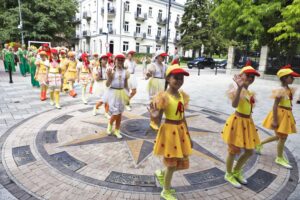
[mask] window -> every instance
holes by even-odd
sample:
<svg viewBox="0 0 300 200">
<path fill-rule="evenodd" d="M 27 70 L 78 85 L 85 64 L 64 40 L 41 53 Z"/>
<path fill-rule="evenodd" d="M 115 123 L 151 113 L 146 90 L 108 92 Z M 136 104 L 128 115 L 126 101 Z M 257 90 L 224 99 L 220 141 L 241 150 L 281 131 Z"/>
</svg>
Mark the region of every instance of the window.
<svg viewBox="0 0 300 200">
<path fill-rule="evenodd" d="M 124 31 L 127 32 L 129 31 L 129 22 L 125 21 L 124 27 Z"/>
<path fill-rule="evenodd" d="M 113 28 L 112 25 L 112 20 L 108 20 L 107 22 L 107 26 L 108 32 L 112 32 Z"/>
<path fill-rule="evenodd" d="M 162 10 L 159 10 L 158 17 L 160 19 L 162 19 Z"/>
<path fill-rule="evenodd" d="M 160 38 L 161 34 L 161 27 L 158 27 L 157 33 L 157 37 L 158 35 Z"/>
<path fill-rule="evenodd" d="M 130 3 L 131 2 L 127 1 L 125 3 L 125 12 L 129 12 L 130 8 Z"/>
<path fill-rule="evenodd" d="M 141 24 L 136 24 L 136 33 L 140 33 L 141 31 Z"/>
<path fill-rule="evenodd" d="M 156 51 L 160 50 L 161 48 L 161 46 L 160 45 L 156 45 Z"/>
<path fill-rule="evenodd" d="M 93 53 L 97 52 L 96 45 L 96 40 L 93 40 L 94 48 L 93 52 L 95 52 Z"/>
<path fill-rule="evenodd" d="M 139 53 L 140 45 L 140 43 L 136 43 L 136 53 Z"/>
<path fill-rule="evenodd" d="M 177 15 L 176 20 L 176 22 L 179 22 L 180 18 L 180 15 Z"/>
<path fill-rule="evenodd" d="M 150 35 L 151 35 L 151 28 L 153 27 L 149 26 L 148 25 L 148 30 L 147 34 Z"/>
<path fill-rule="evenodd" d="M 123 52 L 126 52 L 128 50 L 129 46 L 129 42 L 127 41 L 123 41 Z"/>
<path fill-rule="evenodd" d="M 148 16 L 151 17 L 152 17 L 152 7 L 149 7 Z"/>
<path fill-rule="evenodd" d="M 176 31 L 175 35 L 175 39 L 177 39 L 178 41 L 179 37 L 179 31 Z"/>
<path fill-rule="evenodd" d="M 170 14 L 169 16 L 169 20 L 171 23 L 172 16 L 172 12 L 168 13 Z"/>
<path fill-rule="evenodd" d="M 138 4 L 137 7 L 137 16 L 141 15 L 141 11 L 142 9 L 140 4 Z"/>
</svg>

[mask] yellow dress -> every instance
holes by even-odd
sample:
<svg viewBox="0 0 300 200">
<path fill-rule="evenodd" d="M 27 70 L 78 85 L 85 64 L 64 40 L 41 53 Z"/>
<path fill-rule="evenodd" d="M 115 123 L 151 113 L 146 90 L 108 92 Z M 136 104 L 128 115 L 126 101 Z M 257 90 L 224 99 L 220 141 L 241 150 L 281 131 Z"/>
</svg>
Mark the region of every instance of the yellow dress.
<svg viewBox="0 0 300 200">
<path fill-rule="evenodd" d="M 67 70 L 65 74 L 65 77 L 67 81 L 75 81 L 77 78 L 77 60 L 69 60 Z"/>
<path fill-rule="evenodd" d="M 278 127 L 275 129 L 272 128 L 273 116 L 273 110 L 269 113 L 263 122 L 263 126 L 266 128 L 274 130 L 279 133 L 284 134 L 290 134 L 295 133 L 297 132 L 296 128 L 296 124 L 292 111 L 292 102 L 293 96 L 295 92 L 295 88 L 289 88 L 291 89 L 283 88 L 279 88 L 281 89 L 277 89 L 273 90 L 272 94 L 272 98 L 276 98 L 280 97 L 281 98 L 277 109 Z"/>
<path fill-rule="evenodd" d="M 68 86 L 67 79 L 65 77 L 66 72 L 68 63 L 70 61 L 66 58 L 61 58 L 60 63 L 61 72 L 62 76 L 63 84 L 62 88 L 63 86 L 63 90 L 68 90 Z"/>
<path fill-rule="evenodd" d="M 154 149 L 154 155 L 159 155 L 165 158 L 184 158 L 188 156 L 192 153 L 191 143 L 187 126 L 186 125 L 183 120 L 184 118 L 184 108 L 188 105 L 189 97 L 184 92 L 180 91 L 180 98 L 175 97 L 166 92 L 160 92 L 154 97 L 153 101 L 156 105 L 159 110 L 163 110 L 167 120 L 171 120 L 179 123 L 170 123 L 166 122 L 161 125 L 158 132 L 155 142 Z"/>
<path fill-rule="evenodd" d="M 229 145 L 233 145 L 240 148 L 249 149 L 254 149 L 256 145 L 260 144 L 259 136 L 251 115 L 253 106 L 255 102 L 255 94 L 243 88 L 242 90 L 239 103 L 236 109 L 236 112 L 231 115 L 227 120 L 222 131 L 222 137 L 225 143 Z M 233 100 L 236 93 L 236 89 L 231 89 L 228 93 L 230 99 Z"/>
<path fill-rule="evenodd" d="M 48 60 L 42 61 L 44 60 L 38 60 L 37 62 L 36 60 L 36 65 L 38 68 L 37 81 L 39 81 L 39 84 L 42 85 L 47 85 L 47 69 L 48 69 L 50 64 Z"/>
</svg>

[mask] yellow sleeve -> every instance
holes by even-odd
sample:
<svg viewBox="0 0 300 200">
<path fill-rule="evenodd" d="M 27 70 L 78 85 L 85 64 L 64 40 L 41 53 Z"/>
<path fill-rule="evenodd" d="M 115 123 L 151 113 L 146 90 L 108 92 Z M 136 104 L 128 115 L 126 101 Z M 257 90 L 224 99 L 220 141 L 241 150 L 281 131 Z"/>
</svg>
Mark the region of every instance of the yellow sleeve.
<svg viewBox="0 0 300 200">
<path fill-rule="evenodd" d="M 153 99 L 153 104 L 155 104 L 157 109 L 162 110 L 166 108 L 169 102 L 169 100 L 168 96 L 166 92 L 159 92 Z"/>
<path fill-rule="evenodd" d="M 182 95 L 184 102 L 184 108 L 187 109 L 188 107 L 188 106 L 190 99 L 189 95 L 183 91 L 180 91 L 180 92 Z"/>
<path fill-rule="evenodd" d="M 283 88 L 278 88 L 280 89 L 276 89 L 272 90 L 272 93 L 271 98 L 276 99 L 274 98 L 279 98 L 283 97 L 287 95 L 287 90 Z"/>
<path fill-rule="evenodd" d="M 234 98 L 236 94 L 237 90 L 237 88 L 232 84 L 231 84 L 226 92 L 226 96 L 232 101 Z"/>
</svg>

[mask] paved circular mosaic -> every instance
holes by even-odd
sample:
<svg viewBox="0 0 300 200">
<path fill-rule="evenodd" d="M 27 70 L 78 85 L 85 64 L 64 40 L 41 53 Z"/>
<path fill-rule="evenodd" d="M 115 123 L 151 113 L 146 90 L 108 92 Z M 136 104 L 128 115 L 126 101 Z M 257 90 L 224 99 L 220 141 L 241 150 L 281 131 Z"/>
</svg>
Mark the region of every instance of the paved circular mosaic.
<svg viewBox="0 0 300 200">
<path fill-rule="evenodd" d="M 65 107 L 61 110 L 52 110 L 42 113 L 24 121 L 15 126 L 2 136 L 0 141 L 1 149 L 0 182 L 10 191 L 14 190 L 12 194 L 18 193 L 18 199 L 25 195 L 29 198 L 48 199 L 141 199 L 159 199 L 160 189 L 153 175 L 156 169 L 164 167 L 160 158 L 152 155 L 153 146 L 156 135 L 149 127 L 149 115 L 145 105 L 134 104 L 132 112 L 124 112 L 121 129 L 124 138 L 120 140 L 113 136 L 105 133 L 107 121 L 102 114 L 92 116 L 92 106 L 87 106 L 74 103 Z M 225 161 L 227 149 L 220 136 L 220 132 L 228 115 L 197 106 L 191 106 L 186 112 L 186 116 L 193 143 L 193 153 L 190 159 L 190 169 L 176 172 L 172 181 L 172 186 L 176 189 L 179 199 L 201 199 L 201 197 L 207 197 L 219 199 L 238 198 L 247 199 L 285 199 L 294 189 L 298 181 L 298 169 L 291 153 L 286 149 L 286 154 L 295 169 L 290 171 L 280 167 L 274 163 L 276 143 L 266 145 L 262 156 L 253 155 L 245 168 L 245 173 L 249 183 L 240 190 L 233 188 L 224 181 Z M 260 128 L 260 138 L 268 137 L 268 132 Z"/>
</svg>

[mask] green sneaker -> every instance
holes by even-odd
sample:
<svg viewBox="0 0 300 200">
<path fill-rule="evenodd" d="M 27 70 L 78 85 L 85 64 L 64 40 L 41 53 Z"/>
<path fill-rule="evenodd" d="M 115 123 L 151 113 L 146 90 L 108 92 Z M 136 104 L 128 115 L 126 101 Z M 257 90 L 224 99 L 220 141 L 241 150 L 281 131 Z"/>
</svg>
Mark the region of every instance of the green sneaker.
<svg viewBox="0 0 300 200">
<path fill-rule="evenodd" d="M 224 177 L 224 179 L 230 183 L 230 184 L 236 188 L 240 188 L 239 189 L 242 187 L 240 183 L 236 180 L 232 173 L 226 173 Z"/>
<path fill-rule="evenodd" d="M 164 174 L 163 170 L 156 170 L 155 172 L 155 176 L 159 183 L 162 188 L 164 187 Z"/>
<path fill-rule="evenodd" d="M 240 183 L 246 185 L 248 183 L 246 178 L 243 176 L 242 171 L 243 170 L 234 170 L 233 173 L 233 177 Z"/>
<path fill-rule="evenodd" d="M 276 163 L 279 165 L 283 166 L 283 167 L 288 169 L 292 169 L 292 166 L 286 161 L 288 160 L 284 160 L 286 159 L 281 157 L 276 157 L 275 162 Z"/>
<path fill-rule="evenodd" d="M 112 131 L 112 124 L 111 126 L 109 122 L 107 128 L 107 134 L 110 135 L 111 135 Z"/>
<path fill-rule="evenodd" d="M 175 193 L 170 190 L 167 190 L 163 189 L 161 193 L 161 197 L 166 200 L 177 200 L 176 195 Z"/>
<path fill-rule="evenodd" d="M 263 144 L 258 144 L 255 148 L 257 154 L 261 155 L 263 153 L 261 153 L 263 148 Z"/>
<path fill-rule="evenodd" d="M 120 135 L 120 130 L 116 129 L 115 128 L 114 134 L 118 139 L 122 139 L 123 138 L 121 134 Z"/>
</svg>

